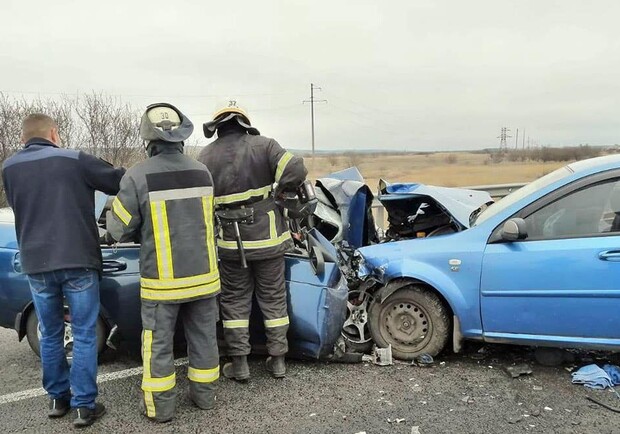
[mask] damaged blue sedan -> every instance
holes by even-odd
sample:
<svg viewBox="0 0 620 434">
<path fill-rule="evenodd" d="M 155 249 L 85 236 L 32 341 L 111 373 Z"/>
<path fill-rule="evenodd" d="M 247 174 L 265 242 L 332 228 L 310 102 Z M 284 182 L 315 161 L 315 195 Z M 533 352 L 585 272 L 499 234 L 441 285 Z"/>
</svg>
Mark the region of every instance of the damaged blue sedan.
<svg viewBox="0 0 620 434">
<path fill-rule="evenodd" d="M 410 360 L 423 353 L 435 355 L 450 344 L 458 352 L 464 340 L 595 350 L 620 351 L 620 190 L 620 156 L 614 155 L 572 163 L 537 180 L 494 203 L 488 194 L 477 191 L 432 187 L 415 184 L 382 184 L 379 197 L 388 213 L 388 227 L 384 234 L 378 234 L 379 241 L 359 248 L 349 248 L 347 239 L 341 240 L 342 266 L 351 287 L 344 333 L 349 342 L 360 347 L 373 342 L 382 347 L 391 346 L 395 357 Z"/>
<path fill-rule="evenodd" d="M 304 243 L 298 244 L 294 250 L 286 255 L 286 284 L 288 295 L 290 326 L 289 330 L 290 348 L 289 354 L 294 357 L 314 359 L 333 358 L 336 344 L 346 315 L 347 285 L 337 265 L 335 248 L 319 233 L 311 230 L 306 235 Z M 112 247 L 102 245 L 103 261 L 103 270 L 100 288 L 101 313 L 97 326 L 98 348 L 101 353 L 106 347 L 115 348 L 120 341 L 125 341 L 135 347 L 139 347 L 141 333 L 139 255 L 139 244 L 125 244 Z M 39 337 L 38 322 L 33 306 L 27 278 L 21 271 L 19 253 L 15 233 L 13 212 L 9 209 L 1 209 L 0 214 L 0 326 L 16 330 L 19 341 L 26 337 L 33 351 L 39 355 Z M 251 319 L 250 333 L 253 349 L 258 352 L 264 349 L 265 338 L 262 318 L 259 309 L 254 309 Z M 65 318 L 65 348 L 70 355 L 73 342 L 70 311 L 66 307 Z M 99 197 L 97 215 L 104 215 L 105 197 Z M 183 332 L 177 332 L 177 341 L 183 341 Z M 100 218 L 100 226 L 104 225 Z"/>
</svg>

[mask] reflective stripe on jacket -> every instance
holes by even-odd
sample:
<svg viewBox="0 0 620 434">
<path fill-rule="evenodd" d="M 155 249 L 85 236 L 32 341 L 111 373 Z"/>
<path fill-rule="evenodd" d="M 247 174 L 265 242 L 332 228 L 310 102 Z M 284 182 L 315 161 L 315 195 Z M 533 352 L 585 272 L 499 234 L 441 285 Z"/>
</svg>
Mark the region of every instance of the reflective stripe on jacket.
<svg viewBox="0 0 620 434">
<path fill-rule="evenodd" d="M 302 159 L 283 149 L 275 140 L 261 136 L 234 132 L 220 137 L 201 151 L 198 160 L 208 167 L 213 177 L 216 207 L 235 208 L 243 206 L 254 207 L 254 224 L 240 224 L 240 231 L 247 260 L 260 260 L 282 255 L 293 246 L 287 223 L 280 208 L 276 206 L 273 196 L 273 185 L 278 183 L 278 189 L 296 189 L 305 179 L 307 172 Z M 223 226 L 220 230 L 217 242 L 220 258 L 227 260 L 238 260 L 239 256 L 232 226 Z"/>
<path fill-rule="evenodd" d="M 141 298 L 167 304 L 214 296 L 220 291 L 220 284 L 215 245 L 213 184 L 211 175 L 205 166 L 184 155 L 172 145 L 170 149 L 162 147 L 162 152 L 129 169 L 121 182 L 121 188 L 112 205 L 112 218 L 108 225 L 108 230 L 115 239 L 122 241 L 132 240 L 138 233 L 141 241 L 140 261 L 141 287 Z"/>
</svg>

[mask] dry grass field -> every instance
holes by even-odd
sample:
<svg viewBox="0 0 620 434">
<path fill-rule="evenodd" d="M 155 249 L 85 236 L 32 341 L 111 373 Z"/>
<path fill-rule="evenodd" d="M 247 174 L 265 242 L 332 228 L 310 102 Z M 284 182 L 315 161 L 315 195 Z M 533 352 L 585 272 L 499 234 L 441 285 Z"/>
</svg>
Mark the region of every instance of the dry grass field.
<svg viewBox="0 0 620 434">
<path fill-rule="evenodd" d="M 528 182 L 538 178 L 566 164 L 561 162 L 542 163 L 529 161 L 523 162 L 513 162 L 505 161 L 497 163 L 491 161 L 488 154 L 459 152 L 453 153 L 416 154 L 365 154 L 323 155 L 305 158 L 305 163 L 309 170 L 309 174 L 312 179 L 352 166 L 357 166 L 373 191 L 377 188 L 379 178 L 392 182 L 418 182 L 431 185 L 454 187 L 521 182 Z"/>
</svg>

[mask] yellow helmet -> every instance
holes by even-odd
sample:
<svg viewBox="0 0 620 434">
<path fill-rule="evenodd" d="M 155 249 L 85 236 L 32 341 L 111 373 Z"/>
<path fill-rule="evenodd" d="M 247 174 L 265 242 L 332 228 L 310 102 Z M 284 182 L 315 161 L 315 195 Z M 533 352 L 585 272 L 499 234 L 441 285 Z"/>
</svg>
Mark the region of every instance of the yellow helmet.
<svg viewBox="0 0 620 434">
<path fill-rule="evenodd" d="M 250 118 L 246 110 L 240 106 L 236 99 L 227 99 L 226 101 L 218 103 L 215 111 L 212 117 L 212 120 L 203 124 L 203 129 L 204 135 L 208 138 L 212 137 L 217 129 L 221 124 L 230 120 L 235 119 L 240 125 L 246 129 L 249 134 L 255 135 L 259 135 L 260 133 L 256 128 L 251 126 Z"/>
</svg>

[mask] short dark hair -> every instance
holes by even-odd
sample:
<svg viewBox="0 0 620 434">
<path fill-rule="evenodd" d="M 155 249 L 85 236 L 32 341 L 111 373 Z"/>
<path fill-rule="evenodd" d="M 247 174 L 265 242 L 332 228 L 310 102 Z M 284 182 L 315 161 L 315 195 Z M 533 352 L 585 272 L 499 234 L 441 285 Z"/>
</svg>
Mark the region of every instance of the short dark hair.
<svg viewBox="0 0 620 434">
<path fill-rule="evenodd" d="M 45 138 L 49 138 L 51 129 L 58 128 L 57 123 L 50 116 L 40 113 L 35 113 L 27 116 L 24 119 L 22 123 L 22 140 L 27 141 L 36 137 Z"/>
</svg>

